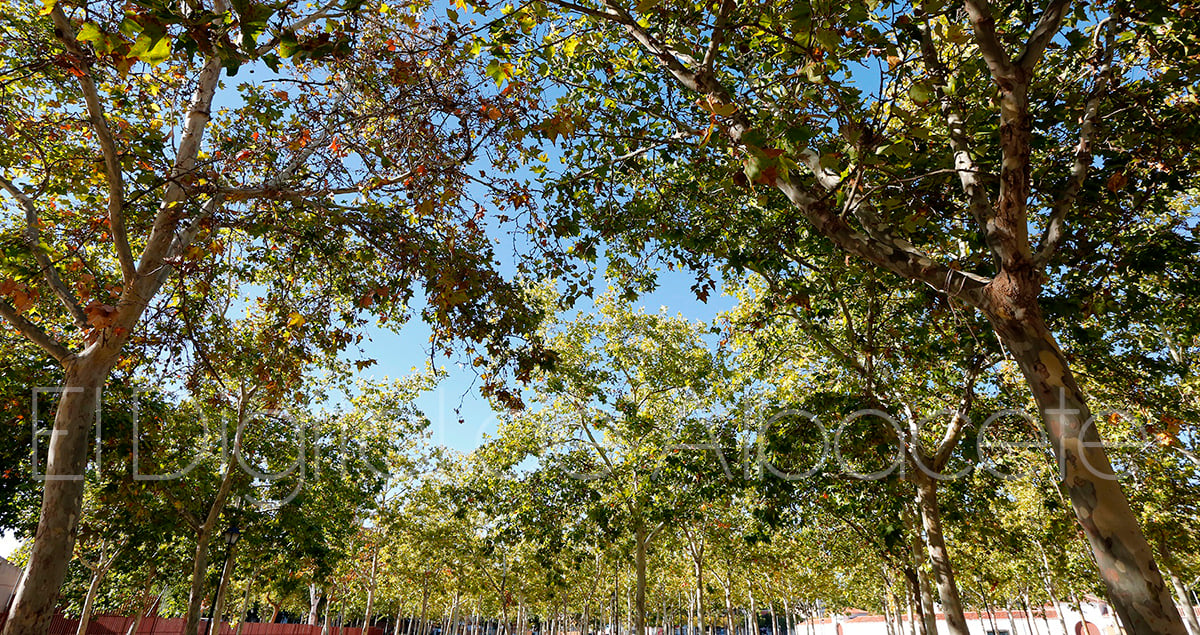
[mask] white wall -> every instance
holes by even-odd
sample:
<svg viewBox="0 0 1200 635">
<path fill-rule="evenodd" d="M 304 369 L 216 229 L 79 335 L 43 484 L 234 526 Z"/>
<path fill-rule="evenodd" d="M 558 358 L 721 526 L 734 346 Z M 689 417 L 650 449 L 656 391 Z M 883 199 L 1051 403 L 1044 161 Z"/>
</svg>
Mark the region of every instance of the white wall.
<svg viewBox="0 0 1200 635">
<path fill-rule="evenodd" d="M 0 613 L 7 609 L 9 602 L 22 573 L 21 569 L 6 560 L 0 556 Z"/>
</svg>

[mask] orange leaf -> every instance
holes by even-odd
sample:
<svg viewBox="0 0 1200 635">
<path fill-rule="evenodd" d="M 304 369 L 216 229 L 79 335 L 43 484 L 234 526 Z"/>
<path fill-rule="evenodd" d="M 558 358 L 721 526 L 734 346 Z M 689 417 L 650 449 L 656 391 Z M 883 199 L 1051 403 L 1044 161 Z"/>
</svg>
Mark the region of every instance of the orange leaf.
<svg viewBox="0 0 1200 635">
<path fill-rule="evenodd" d="M 1128 182 L 1128 178 L 1124 175 L 1123 171 L 1118 171 L 1109 177 L 1106 184 L 1108 190 L 1115 193 L 1126 186 Z"/>
</svg>

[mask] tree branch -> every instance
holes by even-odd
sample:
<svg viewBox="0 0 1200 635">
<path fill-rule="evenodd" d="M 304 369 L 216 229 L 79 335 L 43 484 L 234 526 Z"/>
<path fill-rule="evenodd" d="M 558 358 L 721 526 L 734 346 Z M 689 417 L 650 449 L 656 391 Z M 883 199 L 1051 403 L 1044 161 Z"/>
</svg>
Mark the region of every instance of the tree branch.
<svg viewBox="0 0 1200 635">
<path fill-rule="evenodd" d="M 976 42 L 993 78 L 998 82 L 1008 81 L 1014 78 L 1014 67 L 998 38 L 995 29 L 995 20 L 988 0 L 965 0 L 964 5 L 973 28 Z"/>
<path fill-rule="evenodd" d="M 990 281 L 985 278 L 950 268 L 938 263 L 906 241 L 890 235 L 888 227 L 882 223 L 868 223 L 867 234 L 854 230 L 841 216 L 831 212 L 825 200 L 815 196 L 790 177 L 779 177 L 774 184 L 816 229 L 845 251 L 907 278 L 924 282 L 936 289 L 974 306 L 983 305 L 982 289 Z M 641 26 L 614 0 L 603 0 L 606 11 L 587 10 L 587 14 L 620 23 L 632 39 L 654 57 L 666 71 L 685 87 L 699 93 L 714 105 L 729 105 L 737 107 L 731 94 L 712 74 L 691 71 L 662 43 Z M 737 108 L 725 132 L 735 145 L 750 128 L 749 120 L 741 108 Z M 967 0 L 968 9 L 986 10 L 986 19 L 980 19 L 977 27 L 997 48 L 993 23 L 985 0 Z M 563 0 L 549 0 L 560 6 L 577 10 L 581 8 Z M 998 47 L 1006 69 L 1011 65 Z"/>
<path fill-rule="evenodd" d="M 89 53 L 78 43 L 73 27 L 62 9 L 62 3 L 56 3 L 51 12 L 56 35 L 67 51 L 75 60 L 75 64 L 79 72 L 78 76 L 92 129 L 100 146 L 104 161 L 109 189 L 108 204 L 108 219 L 114 247 L 121 268 L 124 285 L 129 285 L 137 273 L 129 243 L 124 214 L 124 197 L 123 174 L 115 141 L 109 128 L 95 83 L 90 73 Z"/>
<path fill-rule="evenodd" d="M 817 230 L 846 252 L 892 272 L 910 279 L 923 282 L 940 291 L 974 306 L 979 306 L 983 303 L 982 290 L 990 280 L 986 278 L 944 266 L 906 241 L 891 236 L 882 224 L 867 234 L 855 230 L 839 215 L 832 212 L 823 200 L 814 197 L 792 179 L 779 178 L 775 185 Z"/>
<path fill-rule="evenodd" d="M 716 56 L 720 47 L 724 41 L 727 28 L 728 17 L 736 7 L 736 2 L 732 0 L 722 0 L 715 23 L 710 43 L 706 51 L 701 64 L 703 72 L 712 75 Z"/>
<path fill-rule="evenodd" d="M 974 399 L 974 385 L 985 364 L 983 358 L 978 358 L 967 372 L 964 382 L 964 391 L 954 415 L 932 457 L 930 468 L 936 473 L 940 472 L 948 462 L 966 424 L 969 419 L 968 414 Z"/>
<path fill-rule="evenodd" d="M 44 350 L 60 363 L 65 365 L 75 355 L 44 331 L 41 327 L 25 318 L 6 300 L 0 300 L 0 317 L 4 318 L 26 338 Z"/>
<path fill-rule="evenodd" d="M 1099 114 L 1100 104 L 1110 85 L 1112 72 L 1112 50 L 1113 30 L 1110 26 L 1111 16 L 1098 24 L 1094 35 L 1095 51 L 1092 62 L 1096 75 L 1096 80 L 1080 120 L 1081 125 L 1079 139 L 1075 149 L 1074 159 L 1067 187 L 1053 206 L 1044 232 L 1034 257 L 1035 266 L 1044 269 L 1065 237 L 1065 222 L 1090 169 L 1092 161 L 1092 143 Z M 1104 45 L 1099 44 L 1102 32 L 1104 36 Z"/>
<path fill-rule="evenodd" d="M 649 53 L 678 81 L 687 88 L 701 94 L 714 105 L 734 105 L 731 93 L 716 79 L 714 74 L 702 70 L 698 72 L 690 70 L 685 63 L 695 63 L 689 56 L 683 55 L 652 35 L 635 20 L 629 12 L 612 0 L 604 0 L 605 11 L 590 9 L 562 0 L 549 0 L 559 6 L 620 24 L 633 39 L 637 43 Z M 726 133 L 735 144 L 749 128 L 749 121 L 739 108 L 732 116 Z"/>
<path fill-rule="evenodd" d="M 833 190 L 840 186 L 843 179 L 841 175 L 835 170 L 821 166 L 819 153 L 811 149 L 804 149 L 796 156 L 805 165 L 809 168 L 819 184 L 828 190 Z"/>
<path fill-rule="evenodd" d="M 181 217 L 180 208 L 189 191 L 182 182 L 190 181 L 206 125 L 211 118 L 210 109 L 222 68 L 219 57 L 212 56 L 207 59 L 198 76 L 196 88 L 191 99 L 170 179 L 156 215 L 146 246 L 137 265 L 137 275 L 132 283 L 126 285 L 118 304 L 118 311 L 112 326 L 113 330 L 124 329 L 126 334 L 136 323 L 165 278 L 162 270 L 176 241 L 176 231 Z M 193 236 L 199 225 L 199 219 L 190 227 Z M 218 2 L 218 9 L 223 8 L 224 2 Z"/>
<path fill-rule="evenodd" d="M 276 35 L 272 37 L 270 41 L 254 50 L 252 54 L 256 57 L 260 56 L 272 50 L 279 42 L 281 38 L 278 33 L 281 31 L 298 31 L 306 27 L 322 17 L 326 17 L 332 9 L 341 3 L 341 0 L 331 0 L 322 6 L 318 10 L 303 18 L 299 19 L 295 22 L 276 31 Z"/>
<path fill-rule="evenodd" d="M 10 181 L 0 175 L 0 186 L 10 194 L 25 210 L 26 222 L 25 240 L 38 265 L 47 284 L 71 316 L 75 325 L 80 328 L 86 328 L 88 324 L 87 318 L 74 293 L 62 282 L 55 265 L 50 258 L 41 248 L 40 234 L 37 210 L 32 200 Z"/>
<path fill-rule="evenodd" d="M 994 211 L 986 188 L 977 165 L 970 153 L 970 147 L 962 115 L 954 106 L 944 88 L 948 83 L 948 71 L 940 59 L 929 32 L 928 23 L 925 23 L 920 30 L 922 55 L 926 66 L 933 75 L 936 81 L 935 88 L 949 134 L 949 139 L 953 157 L 955 171 L 959 178 L 961 188 L 967 197 L 969 210 L 979 228 L 985 228 Z M 991 248 L 997 268 L 1000 264 L 1000 256 L 996 249 Z"/>
<path fill-rule="evenodd" d="M 1028 77 L 1042 57 L 1047 46 L 1057 32 L 1071 4 L 1071 0 L 1053 0 L 1040 17 L 1027 43 L 1025 49 L 1015 63 Z"/>
</svg>

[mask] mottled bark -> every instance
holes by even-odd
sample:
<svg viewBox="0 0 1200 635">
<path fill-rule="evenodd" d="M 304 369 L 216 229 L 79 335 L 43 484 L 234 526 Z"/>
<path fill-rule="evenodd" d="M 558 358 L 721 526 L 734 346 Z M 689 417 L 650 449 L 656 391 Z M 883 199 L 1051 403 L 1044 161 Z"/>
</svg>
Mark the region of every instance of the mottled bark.
<svg viewBox="0 0 1200 635">
<path fill-rule="evenodd" d="M 954 578 L 953 569 L 948 549 L 945 543 L 937 495 L 936 483 L 930 477 L 918 472 L 913 477 L 917 492 L 917 500 L 923 526 L 928 557 L 938 589 L 939 596 L 949 632 L 953 635 L 969 635 L 961 599 Z"/>
<path fill-rule="evenodd" d="M 126 632 L 126 635 L 136 635 L 144 618 L 148 615 L 151 610 L 155 609 L 162 598 L 162 594 L 154 596 L 152 591 L 153 585 L 153 581 L 156 576 L 157 569 L 155 564 L 152 564 L 144 584 L 141 601 L 134 618 Z M 163 593 L 165 594 L 165 587 Z"/>
<path fill-rule="evenodd" d="M 228 546 L 226 557 L 219 582 L 216 596 L 211 614 L 211 621 L 209 629 L 209 633 L 219 632 L 223 617 L 225 601 L 228 589 L 232 576 L 232 571 L 235 564 L 235 560 L 236 544 Z"/>
<path fill-rule="evenodd" d="M 904 571 L 907 583 L 906 587 L 909 593 L 910 629 L 914 635 L 936 635 L 936 630 L 929 631 L 929 622 L 926 618 L 927 611 L 925 594 L 922 589 L 921 579 L 918 573 L 918 569 L 914 567 L 906 567 Z M 932 611 L 932 602 L 928 602 L 928 610 Z"/>
<path fill-rule="evenodd" d="M 111 360 L 84 358 L 69 363 L 64 377 L 64 388 L 56 411 L 46 470 L 41 513 L 25 572 L 16 590 L 10 612 L 4 628 L 4 635 L 25 635 L 48 631 L 73 551 L 84 487 L 83 477 L 88 458 L 89 432 L 96 418 L 100 392 L 111 365 Z"/>
<path fill-rule="evenodd" d="M 1029 298 L 1031 281 L 1014 283 L 1007 293 L 1002 286 L 994 290 L 997 300 L 987 313 L 997 332 L 1019 366 L 1039 408 L 1048 438 L 1058 459 L 1061 479 L 1070 497 L 1078 522 L 1090 544 L 1107 591 L 1121 620 L 1132 635 L 1187 635 L 1182 619 L 1156 564 L 1151 550 L 1114 472 L 1093 421 L 1091 412 L 1060 349 L 1042 319 L 1039 307 Z"/>
</svg>

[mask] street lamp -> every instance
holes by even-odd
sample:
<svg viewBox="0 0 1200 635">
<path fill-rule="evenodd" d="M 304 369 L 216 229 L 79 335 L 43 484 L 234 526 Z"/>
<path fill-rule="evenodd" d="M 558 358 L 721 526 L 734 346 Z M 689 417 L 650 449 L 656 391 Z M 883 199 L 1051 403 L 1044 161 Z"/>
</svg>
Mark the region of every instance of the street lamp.
<svg viewBox="0 0 1200 635">
<path fill-rule="evenodd" d="M 213 601 L 207 633 L 211 635 L 213 631 L 213 624 L 220 619 L 222 605 L 226 589 L 231 573 L 233 561 L 234 548 L 240 537 L 240 530 L 235 520 L 223 534 L 227 548 L 227 552 L 221 578 Z"/>
</svg>

